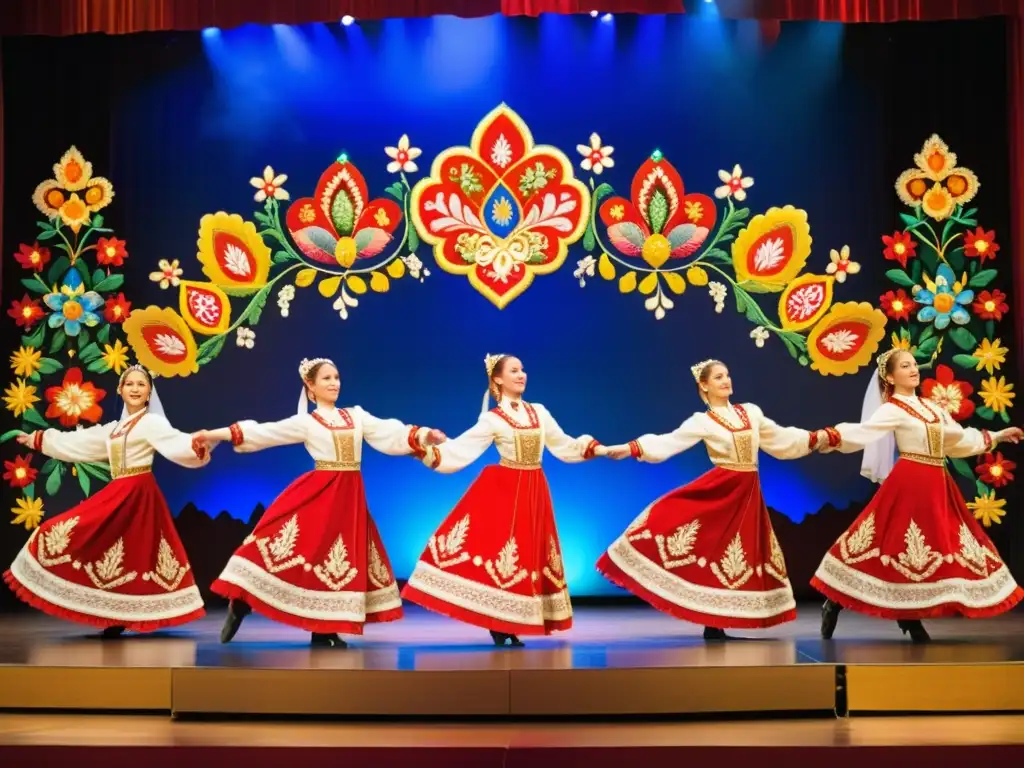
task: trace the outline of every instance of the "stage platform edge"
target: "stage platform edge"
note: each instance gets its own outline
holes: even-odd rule
[[[282,715],[385,717],[576,717],[683,714],[740,714],[842,711],[837,669],[845,672],[845,698],[851,714],[874,712],[1024,712],[1024,664],[835,665],[822,663],[801,665],[560,670],[556,669],[456,670],[437,671],[225,668],[162,668],[0,667],[0,708],[10,710],[67,710],[164,712],[179,715]]]

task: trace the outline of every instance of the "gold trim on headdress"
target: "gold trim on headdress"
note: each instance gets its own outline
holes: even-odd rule
[[[698,363],[698,364],[691,366],[690,370],[695,380],[699,383],[701,374],[707,366],[715,362],[715,359],[708,359]]]
[[[119,392],[127,375],[132,372],[135,371],[141,372],[147,375],[147,376],[151,383],[155,377],[154,373],[148,370],[140,364],[131,364],[122,373],[119,378],[117,389]]]
[[[298,367],[298,371],[301,378],[306,381],[310,372],[314,366],[324,363],[329,364],[336,368],[337,367],[332,360],[325,358],[304,359],[300,363]]]
[[[488,378],[492,376],[494,368],[495,368],[498,362],[509,355],[502,353],[504,354],[493,355],[489,354],[485,356],[485,367]]]
[[[894,347],[880,354],[876,358],[876,373],[884,382],[886,379],[886,368],[888,361],[894,353],[903,350]]]

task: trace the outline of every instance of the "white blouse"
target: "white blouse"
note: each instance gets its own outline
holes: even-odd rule
[[[766,417],[758,405],[747,404],[713,408],[703,412],[696,412],[671,433],[659,435],[646,434],[629,443],[632,455],[639,460],[651,463],[659,463],[687,450],[703,440],[713,465],[745,470],[756,469],[759,449],[778,459],[796,459],[808,455],[815,446],[813,433],[794,427],[783,427]]]
[[[535,469],[540,468],[544,447],[563,462],[576,463],[592,458],[599,443],[587,434],[574,439],[565,433],[543,405],[504,398],[498,407],[482,414],[476,424],[458,437],[437,446],[428,447],[422,459],[427,466],[441,473],[453,473],[464,468],[481,456],[492,443],[497,447],[502,465],[523,469]]]
[[[57,460],[76,463],[109,462],[112,479],[150,471],[156,453],[178,465],[190,468],[204,467],[210,460],[209,452],[195,449],[191,435],[175,429],[164,416],[143,411],[120,422],[114,422],[74,431],[49,429],[35,434],[35,449]]]
[[[833,428],[840,441],[833,449],[843,453],[853,453],[893,432],[901,456],[940,465],[945,457],[962,458],[989,452],[1002,438],[1007,429],[995,433],[961,426],[938,404],[920,398],[893,394],[889,401],[880,406],[868,420],[862,423],[840,423]]]
[[[345,408],[318,408],[311,413],[295,415],[281,421],[264,423],[248,420],[232,424],[230,428],[236,452],[249,453],[277,446],[302,443],[316,463],[316,468],[342,471],[360,469],[363,440],[380,453],[397,456],[411,454],[422,455],[426,437],[429,432],[427,428],[407,425],[397,419],[379,419],[358,406]]]

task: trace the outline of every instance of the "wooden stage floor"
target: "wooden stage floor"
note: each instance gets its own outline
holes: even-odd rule
[[[371,627],[346,650],[309,648],[307,634],[251,615],[231,645],[217,642],[223,613],[176,630],[103,642],[86,629],[29,612],[0,618],[0,709],[111,712],[121,711],[214,716],[410,717],[444,719],[499,719],[746,715],[777,717],[791,712],[824,714],[992,712],[1024,711],[1024,613],[987,620],[939,620],[926,623],[934,642],[916,647],[902,637],[895,624],[843,612],[833,642],[819,639],[817,606],[802,607],[797,621],[770,631],[732,632],[743,639],[706,645],[698,628],[645,607],[578,608],[574,630],[545,638],[527,638],[527,649],[494,648],[485,632],[411,607],[403,621]]]

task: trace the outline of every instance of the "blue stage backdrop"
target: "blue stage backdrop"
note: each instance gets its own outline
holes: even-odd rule
[[[588,432],[607,444],[672,429],[701,406],[689,366],[707,357],[721,358],[731,367],[738,401],[755,401],[777,422],[811,428],[858,418],[871,367],[854,361],[850,375],[822,375],[842,366],[804,353],[811,328],[760,333],[761,325],[779,325],[779,292],[749,294],[765,311],[764,323],[736,298],[732,253],[738,225],[706,268],[643,281],[660,254],[626,257],[608,234],[616,195],[634,202],[633,176],[651,157],[678,170],[695,220],[717,208],[708,243],[734,205],[754,217],[787,205],[806,212],[812,243],[802,274],[824,276],[833,261],[844,271],[844,245],[861,271],[831,285],[833,306],[878,301],[889,285],[880,237],[896,227],[894,180],[933,130],[941,134],[992,189],[1005,188],[1004,166],[992,146],[1003,126],[984,128],[955,108],[902,112],[883,65],[899,65],[904,56],[879,31],[824,23],[788,24],[774,47],[764,47],[755,25],[702,17],[543,17],[539,19],[441,18],[295,27],[282,26],[66,41],[15,41],[6,52],[10,99],[52,98],[56,63],[89,55],[111,82],[98,77],[69,98],[78,108],[50,118],[64,125],[37,135],[14,104],[7,109],[12,167],[8,180],[7,253],[32,234],[29,192],[72,143],[117,190],[105,219],[126,243],[124,292],[135,314],[150,306],[181,312],[178,287],[163,288],[150,274],[177,265],[182,281],[209,282],[196,253],[210,250],[200,222],[207,214],[237,214],[261,231],[274,226],[249,179],[265,175],[291,195],[278,208],[282,227],[291,201],[315,196],[320,175],[340,157],[364,176],[369,199],[390,199],[379,211],[419,215],[394,167],[421,150],[403,172],[411,187],[430,177],[433,160],[449,147],[468,147],[477,125],[502,103],[529,127],[535,144],[558,148],[587,196],[601,198],[591,232],[587,207],[560,269],[541,275],[507,304],[440,266],[421,235],[415,259],[391,262],[361,283],[324,286],[325,272],[312,274],[269,235],[271,277],[292,266],[296,271],[269,290],[261,317],[197,352],[204,363],[191,375],[158,380],[168,417],[182,430],[223,426],[240,419],[275,420],[294,414],[301,385],[296,370],[301,357],[329,356],[342,371],[342,403],[458,435],[476,421],[486,384],[482,359],[489,352],[520,356],[530,377],[526,399],[543,403],[572,436]],[[545,458],[571,589],[578,595],[618,594],[592,567],[602,551],[648,503],[710,467],[701,446],[659,466],[601,460],[570,466]],[[495,451],[456,475],[437,475],[410,458],[390,458],[365,449],[363,468],[371,507],[399,578],[406,577],[433,530]],[[208,469],[190,472],[161,461],[157,474],[173,511],[189,506],[246,520],[312,464],[301,445],[241,456],[222,445]],[[873,487],[858,476],[860,456],[829,456],[784,463],[762,455],[762,480],[767,504],[795,523],[861,504]],[[998,52],[984,49],[996,26],[961,22],[976,65],[998,70]],[[922,71],[942,72],[924,29],[948,35],[943,24],[895,28],[920,52]],[[804,245],[800,212],[781,210],[741,225],[766,233],[773,221]],[[917,110],[936,85],[907,75],[902,103]],[[714,195],[736,167],[747,199]],[[45,504],[48,513],[62,510],[81,496],[73,484]],[[22,296],[9,265],[4,271],[5,304]],[[606,160],[599,176],[580,167],[590,148]],[[116,416],[113,375],[106,374],[105,419]],[[889,347],[891,327],[873,335],[870,349]],[[234,324],[252,294],[230,298]],[[245,242],[244,227],[216,219]],[[404,214],[391,245],[401,240],[410,216]],[[300,281],[282,303],[278,289]],[[197,346],[212,337],[194,333]]]

